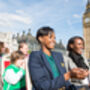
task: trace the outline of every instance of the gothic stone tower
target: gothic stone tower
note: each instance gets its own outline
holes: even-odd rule
[[[90,0],[88,0],[87,7],[86,5],[86,10],[83,16],[83,27],[84,29],[83,28],[84,33],[85,45],[85,55],[87,59],[90,59]]]

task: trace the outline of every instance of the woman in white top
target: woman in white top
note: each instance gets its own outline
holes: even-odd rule
[[[84,48],[84,42],[83,38],[82,38],[78,36],[74,36],[76,37],[72,37],[68,42],[67,49],[69,53],[68,52],[68,57],[64,56],[65,64],[67,71],[72,70],[70,69],[78,67],[86,70],[89,70],[89,65],[87,60],[82,56]],[[89,82],[89,77],[84,78],[86,79],[81,80],[71,79],[71,83],[72,83],[77,86],[81,88],[84,86],[84,88],[86,88],[85,86],[87,86],[88,88]],[[85,89],[87,90],[89,89]]]

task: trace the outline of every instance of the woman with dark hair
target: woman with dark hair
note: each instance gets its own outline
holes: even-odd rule
[[[84,41],[82,37],[76,36],[74,37],[73,37],[69,40],[67,45],[67,49],[69,53],[68,54],[69,59],[65,59],[64,57],[65,63],[65,65],[68,72],[69,70],[77,67],[80,68],[84,69],[88,71],[89,71],[89,66],[88,61],[84,58],[82,54],[83,54],[84,48]],[[87,77],[86,78],[82,80],[72,79],[71,80],[72,83],[81,88],[85,86],[88,86],[89,85],[89,81]],[[86,88],[85,90],[87,90]]]
[[[77,90],[75,86],[70,84],[68,80],[71,78],[76,78],[81,79],[87,76],[88,74],[88,72],[82,69],[76,68],[75,68],[70,71],[66,73],[66,71],[64,65],[62,54],[57,52],[52,51],[50,50],[54,49],[56,41],[55,38],[55,34],[53,29],[49,27],[43,27],[41,28],[37,31],[37,33],[36,38],[39,43],[41,47],[41,50],[39,51],[34,51],[30,54],[29,63],[29,73],[30,71],[33,86],[33,90],[60,90],[58,89],[63,90]]]

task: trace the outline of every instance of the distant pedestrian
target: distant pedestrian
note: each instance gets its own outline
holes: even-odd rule
[[[32,90],[32,86],[31,79],[29,74],[28,67],[29,55],[29,51],[28,53],[29,49],[27,43],[23,42],[22,41],[19,45],[19,49],[18,47],[19,51],[20,51],[24,54],[25,58],[24,61],[25,59],[26,67],[26,86],[27,90]]]

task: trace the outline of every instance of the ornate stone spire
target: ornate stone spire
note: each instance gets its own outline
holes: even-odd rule
[[[23,30],[23,35],[25,35],[25,30]]]
[[[20,36],[18,32],[17,34],[17,38],[21,37]]]
[[[90,8],[90,0],[88,0],[87,5],[87,9]]]
[[[28,29],[29,33],[31,33],[31,29],[30,28]]]
[[[26,37],[25,32],[25,30],[23,30],[22,37],[23,42],[24,41]]]
[[[90,4],[90,0],[88,0],[88,4]]]
[[[12,39],[13,39],[17,38],[15,36],[15,34],[13,34]]]
[[[90,13],[90,0],[88,0],[87,3],[85,14]]]
[[[28,32],[27,36],[28,35],[31,35],[31,29],[29,27]]]

